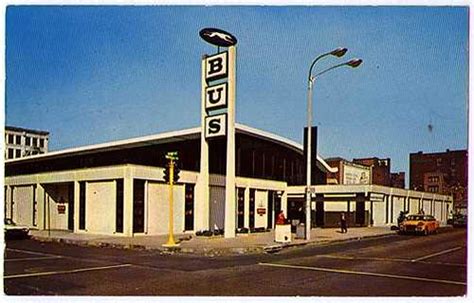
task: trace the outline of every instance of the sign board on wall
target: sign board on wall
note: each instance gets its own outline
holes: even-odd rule
[[[66,208],[67,207],[63,204],[58,204],[57,206],[58,214],[65,214]]]

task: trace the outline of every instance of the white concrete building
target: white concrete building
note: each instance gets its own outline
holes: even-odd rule
[[[166,151],[178,151],[181,170],[179,182],[174,186],[174,232],[179,233],[218,228],[223,229],[225,225],[225,139],[209,140],[209,175],[203,177],[200,167],[200,127],[132,139],[63,150],[24,158],[7,160],[5,164],[5,216],[33,228],[68,230],[77,233],[87,233],[126,236],[146,234],[151,235],[167,234],[168,230],[168,187],[163,178]],[[291,220],[294,209],[290,204],[304,203],[305,165],[302,145],[273,134],[236,123],[236,156],[235,227],[253,230],[273,228],[276,215],[281,208]],[[391,225],[401,209],[415,212],[422,208],[444,223],[452,206],[452,197],[370,185],[315,185],[315,200],[312,204],[314,225],[331,226],[334,214],[345,210],[354,215],[354,222],[361,226],[374,225]],[[322,175],[337,171],[317,155],[317,173]],[[203,178],[208,185],[203,191]]]

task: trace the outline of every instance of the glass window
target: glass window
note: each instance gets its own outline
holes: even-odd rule
[[[9,134],[8,137],[8,143],[10,144],[14,144],[14,135],[13,134]]]
[[[33,146],[37,146],[38,144],[38,139],[37,138],[33,138]]]
[[[14,149],[10,148],[8,150],[8,155],[7,159],[13,159],[14,157]]]
[[[40,138],[39,141],[39,147],[43,148],[44,147],[44,143],[46,141],[42,138]]]
[[[15,137],[16,141],[15,139],[16,143],[14,144],[20,145],[21,143],[21,136],[20,135],[16,135]]]
[[[27,136],[25,139],[25,144],[26,146],[30,146],[31,144],[31,138]]]
[[[20,149],[16,149],[15,152],[15,158],[20,158],[21,156],[21,150]]]

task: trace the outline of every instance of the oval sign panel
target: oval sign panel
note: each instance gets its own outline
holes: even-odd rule
[[[207,42],[211,44],[223,47],[228,47],[236,44],[237,43],[237,39],[231,34],[225,31],[219,29],[213,28],[203,28],[199,33],[200,37],[206,41]]]

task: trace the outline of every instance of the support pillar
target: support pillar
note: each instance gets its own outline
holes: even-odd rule
[[[74,227],[73,231],[76,232],[80,231],[79,230],[79,226],[80,204],[80,184],[78,181],[74,181]]]
[[[230,46],[228,50],[229,54],[229,63],[228,70],[229,74],[228,81],[228,91],[227,124],[226,174],[225,191],[225,209],[224,238],[235,238],[236,220],[236,202],[235,193],[236,189],[235,182],[235,97],[236,75],[236,46]]]
[[[44,208],[45,191],[42,185],[38,183],[36,185],[36,191],[37,211],[37,228],[40,230],[44,230],[46,225],[45,226],[44,213],[45,209]]]
[[[205,137],[206,129],[205,118],[207,114],[206,109],[206,61],[204,56],[201,61],[201,133],[200,144],[201,142],[200,151],[200,171],[196,183],[196,197],[195,201],[196,205],[195,214],[195,229],[196,231],[209,229],[209,162],[209,150],[207,141]]]
[[[126,236],[133,236],[133,180],[130,168],[127,168],[125,173],[124,180],[124,185],[123,192],[124,200],[123,213],[124,211],[123,234]]]

